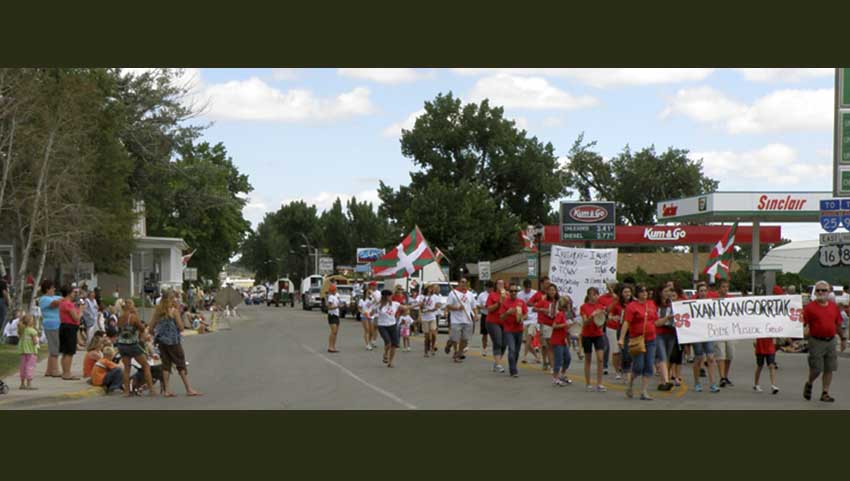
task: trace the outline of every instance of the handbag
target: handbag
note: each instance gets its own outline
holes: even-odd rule
[[[646,327],[648,315],[648,305],[645,305],[645,310],[643,332],[640,336],[630,337],[628,347],[630,356],[635,356],[646,353],[645,334]]]

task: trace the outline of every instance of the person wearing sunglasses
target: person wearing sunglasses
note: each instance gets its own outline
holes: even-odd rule
[[[841,327],[842,320],[839,309],[835,302],[830,300],[831,286],[825,281],[818,281],[815,286],[815,301],[807,304],[803,310],[804,336],[808,337],[808,353],[809,375],[808,379],[804,386],[803,397],[807,400],[811,400],[813,385],[814,381],[823,373],[821,401],[831,403],[836,400],[829,395],[829,391],[833,372],[837,370],[837,357],[835,341],[836,333],[840,338],[840,350],[845,351],[847,337]]]
[[[522,345],[523,331],[523,322],[528,314],[528,309],[526,304],[516,296],[520,290],[518,285],[515,284],[510,286],[509,293],[509,297],[502,302],[499,315],[499,318],[503,326],[505,341],[508,351],[508,359],[510,376],[515,378],[518,377],[518,365],[519,353]]]

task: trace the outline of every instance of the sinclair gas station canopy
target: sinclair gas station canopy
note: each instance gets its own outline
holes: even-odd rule
[[[759,251],[760,239],[760,223],[765,222],[820,222],[820,201],[833,198],[832,192],[716,192],[693,197],[659,202],[657,214],[658,223],[701,223],[724,222],[751,222],[753,229],[750,241],[752,248],[751,268],[752,272],[752,289],[755,290],[756,272],[772,270],[773,266],[760,265]]]
[[[832,199],[832,192],[717,192],[693,197],[659,202],[657,215],[658,223],[694,223],[733,222],[737,221],[758,223],[765,222],[819,222],[820,214],[820,200]]]

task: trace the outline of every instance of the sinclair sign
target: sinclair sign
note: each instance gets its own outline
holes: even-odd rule
[[[766,221],[796,220],[817,222],[819,218],[820,201],[832,197],[830,192],[718,192],[682,199],[658,202],[657,219],[659,223],[674,222],[685,220],[743,220],[752,219]]]

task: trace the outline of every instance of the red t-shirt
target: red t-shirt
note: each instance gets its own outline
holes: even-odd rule
[[[655,340],[656,334],[654,323],[657,319],[657,307],[653,301],[649,300],[642,304],[637,301],[630,303],[626,308],[624,315],[624,322],[629,322],[629,329],[628,333],[630,337],[645,336],[645,341]],[[644,323],[647,327],[644,333]]]
[[[669,326],[656,326],[656,334],[674,334],[675,332],[674,328]],[[669,315],[672,311],[672,309],[670,309],[671,310],[667,310]]]
[[[607,323],[607,328],[615,330],[619,328],[622,322],[622,316],[624,312],[623,306],[618,302],[612,306]]]
[[[502,323],[505,331],[515,333],[523,332],[523,323],[522,319],[517,319],[516,313],[514,312],[504,318]],[[520,299],[510,299],[509,296],[501,305],[499,312],[500,316],[507,311],[511,310],[518,306],[520,306],[524,316],[528,311],[527,305]]]
[[[816,300],[808,303],[803,310],[803,319],[804,325],[809,325],[810,335],[814,337],[825,338],[833,338],[842,322],[839,309],[834,302],[828,301],[825,306],[821,306]]]
[[[501,295],[498,291],[494,290],[488,297],[485,306],[489,309],[493,305],[501,305]],[[487,313],[486,322],[498,324],[502,324],[502,322],[499,318],[501,307]]]
[[[568,329],[566,325],[561,327],[557,327],[553,328],[552,335],[550,339],[550,345],[559,345],[561,346],[566,345],[566,340],[568,333]],[[566,324],[567,321],[564,312],[558,312],[555,317],[553,324]]]
[[[706,298],[718,298],[720,297],[716,291],[709,290],[708,289]]]
[[[60,324],[67,324],[76,326],[80,325],[79,321],[75,321],[71,313],[72,311],[76,311],[76,307],[73,302],[65,299],[61,299],[59,306]]]
[[[780,285],[775,285],[772,290],[774,295],[781,295],[785,294],[785,292]]]
[[[555,318],[548,315],[549,310],[551,302],[545,297],[541,297],[536,304],[532,304],[535,308],[547,310],[545,313],[538,312],[538,324],[551,326],[553,323]],[[556,308],[556,317],[558,312]],[[557,304],[557,301],[554,302]]]
[[[613,294],[607,293],[599,296],[597,302],[602,305],[606,308],[614,302]]]
[[[773,338],[757,338],[755,348],[755,353],[758,355],[768,355],[775,354],[776,350],[775,343]]]
[[[390,299],[394,302],[398,302],[399,304],[403,304],[406,302],[406,298],[404,295],[398,294],[394,294]]]
[[[591,318],[590,322],[584,324],[584,319],[581,319],[583,323],[581,333],[581,337],[598,337],[603,335],[603,331],[601,327],[597,327],[592,318],[593,313],[598,310],[604,310],[606,307],[598,302],[592,304],[587,302],[580,307],[580,314],[582,318],[586,317]]]

